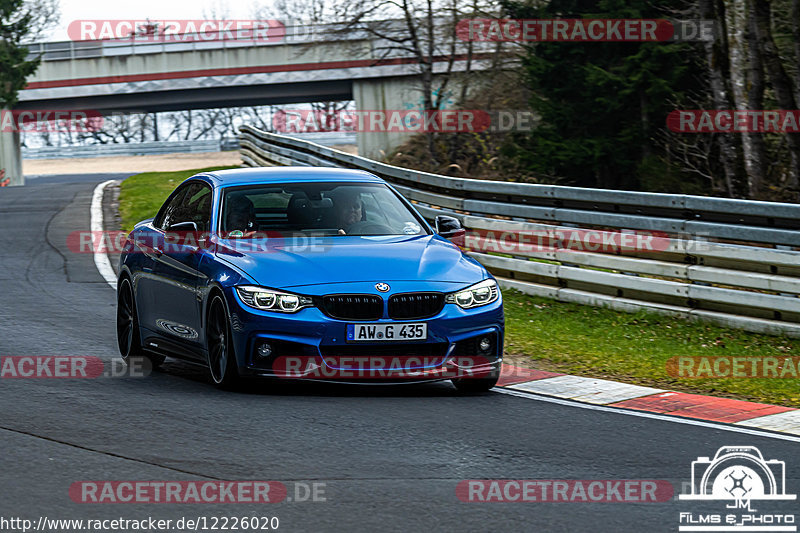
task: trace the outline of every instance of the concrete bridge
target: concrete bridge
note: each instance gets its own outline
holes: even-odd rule
[[[385,49],[390,43],[360,31],[345,32],[338,25],[287,26],[285,36],[277,42],[232,39],[180,42],[133,42],[129,39],[116,40],[52,42],[29,45],[32,55],[41,55],[42,63],[20,95],[17,110],[91,110],[106,114],[117,112],[152,112],[221,107],[271,105],[353,99],[357,109],[368,110],[419,108],[422,100],[416,60],[409,54]],[[11,184],[24,184],[19,165],[19,136],[9,132],[0,132],[0,165]],[[409,135],[401,132],[376,132],[357,134],[358,152],[367,157],[375,157],[403,141]],[[449,57],[435,57],[435,71],[445,71]],[[465,70],[466,58],[457,55],[452,69],[457,72]],[[478,56],[472,62],[472,70],[485,69],[485,61]]]

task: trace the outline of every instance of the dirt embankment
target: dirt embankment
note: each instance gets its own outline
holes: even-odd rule
[[[242,163],[238,150],[224,152],[158,154],[153,155],[100,157],[81,159],[74,158],[54,159],[29,159],[23,161],[23,174],[27,176],[38,175],[69,174],[122,173],[135,173],[155,171],[175,171],[196,169],[217,166],[236,166]],[[332,147],[353,154],[357,154],[357,149],[355,145],[338,145]]]
[[[76,174],[117,173],[136,173],[154,171],[174,171],[195,169],[216,166],[234,166],[242,164],[238,150],[226,152],[190,153],[156,154],[152,155],[100,157],[84,159],[71,158],[59,159],[31,159],[23,161],[23,175]]]

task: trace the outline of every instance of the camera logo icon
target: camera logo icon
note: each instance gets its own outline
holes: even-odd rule
[[[765,460],[759,449],[752,446],[722,446],[716,453],[713,459],[706,457],[699,457],[691,464],[691,494],[681,494],[678,499],[687,500],[734,500],[739,502],[753,500],[796,500],[796,494],[786,494],[785,485],[785,462],[775,459]]]

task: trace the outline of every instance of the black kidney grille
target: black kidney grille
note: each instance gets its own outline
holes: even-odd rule
[[[375,320],[383,317],[383,300],[380,296],[372,295],[350,294],[343,295],[331,295],[323,297],[323,304],[322,309],[329,317],[346,320]]]
[[[393,319],[420,319],[434,316],[442,310],[444,303],[444,294],[440,293],[406,293],[394,295],[389,299],[389,316]]]

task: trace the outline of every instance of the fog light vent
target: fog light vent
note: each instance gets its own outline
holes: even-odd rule
[[[481,351],[486,352],[490,350],[492,344],[490,339],[487,337],[483,337],[479,342],[479,348]]]
[[[264,357],[264,358],[268,357],[272,354],[273,350],[270,344],[268,343],[263,343],[261,344],[260,344],[257,350],[259,356]]]

